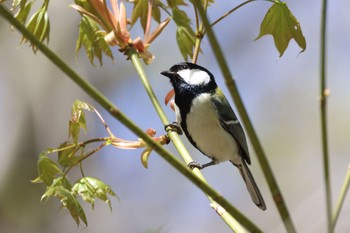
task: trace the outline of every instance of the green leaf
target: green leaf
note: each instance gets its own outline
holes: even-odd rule
[[[147,170],[148,166],[148,160],[150,155],[152,151],[152,148],[147,147],[142,153],[141,156],[141,162],[145,169],[146,168]]]
[[[75,185],[73,186],[72,191],[75,194],[79,194],[83,199],[85,201],[91,204],[93,209],[94,209],[94,203],[96,198],[97,198],[105,202],[109,205],[110,209],[112,209],[111,206],[110,200],[107,195],[116,196],[116,194],[112,191],[110,187],[101,181],[95,178],[89,177],[85,177],[77,181]]]
[[[184,0],[167,0],[167,3],[170,8],[173,8],[181,5],[185,6],[187,5]]]
[[[179,9],[179,8],[176,7],[172,9],[173,11],[173,19],[177,26],[181,26],[187,28],[187,29],[191,29],[191,20],[187,15],[185,11]]]
[[[77,144],[79,139],[80,129],[81,128],[79,122],[80,121],[70,120],[69,123],[69,137],[72,137],[74,143]]]
[[[44,42],[46,39],[47,43],[49,40],[50,28],[50,24],[48,14],[46,10],[46,7],[41,7],[37,12],[33,14],[26,26],[28,31],[32,33],[39,41]],[[33,51],[36,52],[37,48],[32,44],[30,45],[33,47]],[[27,42],[27,40],[24,36],[21,41]]]
[[[280,58],[282,56],[288,46],[290,40],[294,39],[302,50],[302,53],[306,48],[306,42],[304,37],[299,23],[295,17],[290,11],[287,6],[285,2],[276,1],[273,5],[268,11],[264,18],[260,28],[260,33],[255,40],[260,38],[265,35],[271,34],[273,36],[275,45],[280,54]]]
[[[178,46],[182,55],[185,61],[186,60],[187,62],[188,57],[193,57],[193,49],[195,45],[195,36],[193,31],[191,29],[190,31],[185,27],[180,26],[180,27],[177,28],[176,37]]]
[[[80,130],[81,128],[85,131],[87,130],[86,125],[86,120],[84,110],[90,111],[94,111],[94,108],[90,105],[86,103],[79,100],[75,100],[73,104],[72,109],[71,118],[69,122],[69,136],[72,137],[74,143],[77,144],[79,138]]]
[[[46,153],[44,152],[39,155],[40,156],[38,162],[37,162],[39,177],[34,180],[36,182],[40,181],[39,180],[38,178],[40,178],[47,186],[51,185],[54,179],[57,174],[63,174],[63,172],[59,168],[57,164],[47,157]]]
[[[80,224],[80,220],[84,222],[85,225],[87,225],[87,220],[83,209],[79,203],[76,197],[73,193],[71,193],[69,189],[66,188],[62,185],[56,185],[48,187],[46,191],[42,197],[42,201],[45,199],[53,196],[58,198],[60,201],[63,207],[67,209],[70,213],[72,217],[75,221],[78,226]]]
[[[52,184],[51,187],[53,187],[62,186],[68,190],[71,190],[72,188],[72,186],[66,177],[67,176],[61,176],[63,177],[58,177],[54,179]]]
[[[102,65],[102,53],[114,60],[114,58],[111,50],[104,38],[105,35],[99,30],[98,24],[87,16],[83,15],[80,22],[79,27],[79,33],[78,38],[76,44],[76,54],[82,46],[84,47],[91,64],[94,64],[94,58],[96,57],[99,61],[100,65]]]
[[[77,165],[77,164],[80,159],[80,157],[75,155],[81,147],[74,144],[67,142],[65,142],[61,144],[59,148],[60,149],[67,148],[63,150],[60,150],[58,153],[58,162],[61,166],[65,167],[69,167]]]
[[[25,5],[26,4],[26,0],[13,0],[12,4],[11,7],[12,5],[11,10],[12,10],[16,9],[20,4],[24,4]]]
[[[161,21],[161,14],[160,7],[164,5],[163,4],[161,1],[157,0],[153,2],[152,11],[152,18],[159,24]]]
[[[132,1],[134,4],[134,5],[131,18],[131,26],[132,26],[136,23],[139,18],[140,20],[140,22],[144,31],[146,30],[147,19],[148,11],[148,0],[136,0]]]
[[[13,2],[13,8],[17,8],[19,3],[19,9],[15,15],[14,17],[21,23],[24,24],[26,21],[30,12],[33,1],[30,1],[28,4],[26,0],[21,0],[23,1],[17,1],[18,3]]]

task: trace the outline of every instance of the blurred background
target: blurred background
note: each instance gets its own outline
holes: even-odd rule
[[[111,186],[120,199],[112,198],[112,213],[104,203],[97,201],[93,212],[88,204],[84,206],[89,223],[89,227],[78,227],[67,211],[61,210],[58,200],[52,199],[42,206],[39,199],[45,190],[44,185],[30,183],[37,175],[36,161],[40,152],[49,147],[56,147],[68,138],[68,122],[73,101],[79,99],[97,107],[117,137],[133,140],[137,138],[107,113],[39,52],[35,55],[27,44],[19,46],[21,35],[15,31],[11,31],[9,24],[1,18],[0,23],[0,138],[1,142],[0,159],[0,233],[38,232],[60,233],[65,232],[119,232],[123,233],[156,232],[176,233],[181,232],[201,233],[214,232],[231,232],[225,224],[210,207],[204,194],[156,154],[152,153],[147,170],[140,163],[141,150],[126,151],[113,148],[108,148],[84,162],[86,175],[97,177]],[[260,23],[271,4],[263,1],[251,3],[237,11],[215,27],[215,31],[235,78],[242,97],[284,196],[298,232],[326,232],[325,203],[321,146],[319,104],[318,100],[319,92],[320,19],[321,3],[315,0],[305,1],[286,1],[290,9],[300,22],[307,44],[306,52],[299,54],[300,49],[293,40],[281,59],[274,46],[272,37],[266,36],[257,41],[253,41],[259,33]],[[79,16],[76,12],[68,7],[71,1],[51,1],[50,9],[51,25],[50,48],[75,70],[91,82],[142,128],[153,127],[159,134],[164,134],[163,128],[133,67],[121,54],[115,53],[115,63],[105,58],[103,66],[91,66],[83,51],[76,57],[74,52]],[[328,107],[331,179],[334,204],[339,193],[350,159],[350,84],[349,47],[350,29],[349,1],[333,1],[329,3],[328,36],[328,85],[331,91]],[[253,204],[237,170],[228,162],[203,170],[204,174],[210,184],[220,192],[265,232],[276,233],[285,231],[253,149],[250,147],[252,162],[251,169],[267,203],[268,209],[264,213]],[[171,87],[169,81],[158,73],[183,60],[178,50],[175,39],[175,26],[172,22],[150,48],[156,57],[153,63],[144,68],[161,103]],[[198,63],[212,70],[224,92],[229,96],[208,42],[204,40]],[[336,232],[350,232],[350,201],[347,197],[337,225]],[[88,132],[85,138],[93,138],[106,135],[104,128],[93,114],[88,114]],[[217,1],[209,10],[211,19],[215,19],[238,4],[234,2]],[[196,161],[208,161],[182,137]],[[171,109],[163,104],[170,121],[175,118]],[[142,34],[136,26],[132,38]],[[166,148],[178,155],[171,144]]]

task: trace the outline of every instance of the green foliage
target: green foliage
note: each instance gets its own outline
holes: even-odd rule
[[[37,163],[38,169],[38,176],[39,177],[35,180],[38,181],[40,180],[38,178],[46,184],[48,186],[52,184],[55,177],[58,174],[62,175],[63,173],[61,169],[59,168],[57,164],[47,157],[47,152],[44,152],[39,155],[39,159]]]
[[[47,43],[49,41],[50,27],[49,17],[47,11],[47,6],[44,2],[44,4],[37,12],[32,15],[28,22],[26,26],[28,31],[32,33],[39,41],[44,42],[46,39]],[[23,22],[27,17],[31,6],[26,6],[28,7],[24,7],[23,13],[19,12],[21,19]],[[36,53],[37,49],[32,43],[31,45],[32,46],[34,53],[35,51]],[[27,42],[27,40],[24,36],[21,41]]]
[[[86,120],[84,110],[91,111],[93,111],[93,107],[79,100],[76,100],[73,104],[72,109],[71,118],[69,121],[69,136],[72,137],[74,143],[77,144],[79,137],[80,131],[82,128],[85,132],[87,130],[86,125]]]
[[[177,43],[180,51],[183,57],[187,62],[188,58],[189,57],[193,57],[193,49],[195,45],[195,35],[192,29],[189,30],[188,28],[181,26],[180,25],[177,29],[176,34]]]
[[[57,198],[65,209],[69,211],[72,217],[78,225],[82,222],[87,226],[87,220],[83,209],[79,202],[78,196],[81,196],[83,200],[91,204],[94,209],[95,198],[107,203],[111,210],[111,202],[107,195],[116,196],[110,187],[98,179],[90,177],[85,177],[83,172],[82,161],[87,158],[108,143],[103,144],[95,149],[85,154],[85,148],[87,144],[97,141],[103,141],[110,140],[106,138],[99,139],[78,143],[80,129],[86,130],[86,123],[84,111],[92,111],[96,112],[94,108],[90,105],[81,101],[77,100],[73,103],[71,117],[69,124],[69,133],[75,142],[64,142],[57,148],[50,148],[40,154],[37,164],[38,168],[38,177],[31,182],[36,183],[43,183],[47,186],[46,190],[41,199],[43,201],[51,197]],[[82,174],[82,178],[78,180],[72,185],[68,179],[67,173],[74,167],[81,164],[80,169]],[[48,155],[57,152],[57,164],[55,161],[48,157]]]
[[[67,209],[70,213],[72,217],[75,221],[78,226],[82,220],[85,225],[87,225],[87,220],[83,209],[79,203],[75,194],[70,190],[71,186],[68,181],[63,177],[58,177],[52,184],[52,185],[47,187],[46,191],[42,197],[41,199],[42,201],[50,197],[55,197],[59,199],[63,207]]]
[[[181,10],[176,6],[172,7],[173,13],[173,19],[176,24],[178,27],[176,31],[176,38],[178,46],[183,57],[187,62],[189,56],[191,59],[193,56],[193,51],[195,44],[196,36],[194,31],[192,28],[191,24],[191,20],[187,15],[185,11]],[[179,3],[182,4],[181,0]]]
[[[33,2],[33,1],[28,2],[25,0],[19,1],[21,0],[16,0],[18,1],[14,1],[12,5],[12,10],[13,10],[19,7],[19,9],[15,15],[15,17],[20,23],[25,24],[29,15]]]
[[[71,167],[77,165],[80,161],[82,157],[83,156],[78,156],[76,155],[79,150],[81,150],[83,155],[83,148],[75,143],[74,144],[69,142],[63,142],[58,149],[58,163],[63,167]]]
[[[256,39],[256,40],[260,38],[265,35],[271,34],[273,36],[275,45],[280,54],[280,58],[287,48],[290,40],[294,39],[302,50],[302,53],[306,48],[306,42],[304,37],[299,23],[295,17],[290,11],[285,2],[276,1],[269,10],[265,16],[261,25],[260,29],[260,33]]]
[[[112,211],[110,200],[107,195],[108,194],[112,196],[116,196],[116,194],[112,191],[110,187],[101,181],[95,178],[89,177],[84,177],[75,183],[75,184],[72,189],[73,194],[79,194],[83,199],[85,201],[91,204],[92,205],[92,209],[94,209],[94,203],[96,198],[101,200],[108,204],[108,205]]]
[[[103,2],[98,1],[76,0],[76,4],[73,8],[80,12],[82,16],[79,26],[79,34],[76,44],[76,53],[84,46],[87,55],[92,65],[96,57],[102,66],[102,58],[103,54],[114,60],[114,56],[110,47],[115,45],[122,46],[128,45],[129,41],[131,46],[134,41],[130,41],[129,34],[129,29],[116,33],[117,40],[125,41],[123,43],[114,41],[112,31],[117,32],[113,28],[112,20],[116,20],[119,29],[120,23],[118,18],[111,20],[106,16],[113,17],[117,17],[124,12],[116,12],[106,9]],[[152,13],[149,17],[149,10],[150,2],[147,0],[128,0],[133,6],[129,24],[132,28],[139,21],[145,33],[145,41],[135,40],[138,43],[137,50],[141,57],[146,57],[145,61],[148,63],[152,61],[154,56],[147,51],[148,45],[148,33],[150,17],[158,23],[161,24],[161,12],[164,11],[168,14],[172,13],[172,18],[177,26],[176,33],[176,40],[181,54],[185,61],[198,55],[194,54],[197,37],[206,31],[195,31],[192,25],[192,20],[185,11],[179,8],[190,4],[196,5],[193,1],[186,2],[183,0],[166,0],[166,4],[159,0],[152,1]],[[270,34],[273,36],[275,45],[281,57],[287,48],[290,40],[294,39],[302,50],[302,53],[306,48],[306,41],[304,37],[299,23],[295,17],[288,8],[286,3],[276,0],[265,16],[261,24],[260,32],[256,40],[266,35]],[[30,17],[30,19],[26,26],[28,30],[34,34],[40,41],[49,41],[50,27],[50,23],[47,11],[49,0],[44,0],[42,7]],[[33,1],[25,0],[13,0],[12,7],[13,10],[18,9],[15,16],[20,23],[25,23],[30,14]],[[255,0],[248,0],[222,17],[218,22],[245,4]],[[129,49],[121,47],[120,51],[124,52]],[[214,1],[210,0],[206,2],[210,6]],[[27,42],[27,38],[22,38],[22,42]],[[34,51],[38,50],[32,45]],[[197,30],[199,25],[195,25]],[[202,50],[198,49],[196,53]]]
[[[100,65],[102,65],[102,53],[114,60],[114,58],[111,50],[104,38],[105,34],[99,29],[98,24],[87,16],[82,16],[81,20],[79,24],[79,33],[78,38],[76,44],[76,52],[78,52],[82,46],[84,47],[88,57],[91,63],[93,64],[94,58],[98,58]]]
[[[148,0],[135,0],[131,2],[134,4],[134,5],[131,18],[131,25],[133,26],[136,22],[139,18],[140,20],[140,22],[144,31],[146,30],[147,19],[148,11]]]

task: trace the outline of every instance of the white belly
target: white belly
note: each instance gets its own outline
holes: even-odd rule
[[[237,143],[233,137],[227,132],[221,126],[212,102],[210,100],[210,94],[203,94],[194,99],[192,107],[186,118],[187,127],[188,131],[192,138],[196,143],[198,148],[205,154],[210,157],[214,158],[219,162],[223,161],[230,160],[238,164],[241,163],[241,159],[238,154],[238,150]]]

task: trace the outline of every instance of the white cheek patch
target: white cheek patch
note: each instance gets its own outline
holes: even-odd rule
[[[191,85],[204,85],[209,83],[210,81],[210,77],[207,72],[197,69],[191,69],[193,70],[187,69],[186,69],[178,72],[178,76],[179,74],[184,80],[186,82]]]

